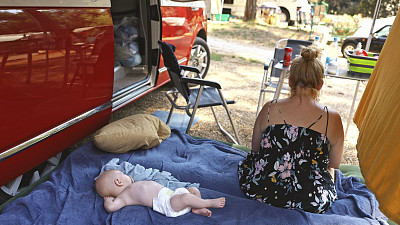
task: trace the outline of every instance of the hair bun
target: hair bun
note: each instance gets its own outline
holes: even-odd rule
[[[315,59],[321,54],[321,50],[317,46],[313,44],[314,45],[312,45],[305,47],[302,48],[300,53],[303,58],[308,61],[314,60]]]

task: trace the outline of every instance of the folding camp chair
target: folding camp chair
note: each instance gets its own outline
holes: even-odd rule
[[[186,110],[187,115],[190,116],[190,120],[186,130],[187,135],[188,134],[193,122],[197,108],[210,107],[218,126],[222,133],[228,136],[235,144],[241,144],[228,107],[228,104],[232,104],[236,101],[226,101],[223,96],[220,84],[216,82],[195,78],[184,77],[183,74],[187,71],[198,73],[201,73],[197,68],[181,65],[180,66],[174,53],[175,49],[175,46],[164,42],[159,41],[164,62],[169,74],[171,81],[174,86],[173,90],[167,92],[166,95],[172,106],[166,123],[168,124],[171,118],[174,109],[182,109]],[[226,131],[223,128],[219,122],[212,106],[223,106],[226,111],[234,132],[236,139],[235,139]],[[177,105],[177,101],[179,94],[183,96],[186,101],[186,105]],[[189,88],[189,84],[195,84],[196,86],[200,85],[199,88]]]
[[[290,39],[282,39],[277,42],[274,52],[274,55],[272,59],[268,59],[264,65],[264,73],[261,85],[260,94],[256,113],[256,117],[258,114],[260,109],[264,104],[265,92],[275,92],[275,90],[270,90],[267,88],[272,87],[276,88],[277,84],[277,81],[275,81],[271,78],[280,78],[281,71],[274,68],[278,62],[283,60],[285,47],[292,47],[292,59],[294,59],[296,55],[300,55],[301,47],[304,46],[309,46],[314,42],[309,41]],[[285,41],[286,45],[284,46]]]

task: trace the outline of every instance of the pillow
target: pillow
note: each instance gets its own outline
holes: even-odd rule
[[[107,152],[116,153],[123,153],[141,148],[142,149],[147,149],[152,148],[160,144],[164,140],[169,137],[171,132],[169,126],[167,125],[158,118],[152,115],[146,114],[136,114],[111,123],[96,131],[93,138],[94,144],[100,149]]]

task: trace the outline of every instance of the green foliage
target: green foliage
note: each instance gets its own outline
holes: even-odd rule
[[[379,12],[378,17],[382,17],[385,18],[391,16],[396,16],[398,9],[400,5],[400,0],[381,0],[381,4]],[[360,9],[359,7],[361,14],[362,12],[364,16],[367,16],[372,17],[374,13],[377,1],[378,0],[361,0]]]
[[[325,2],[329,4],[329,14],[335,14],[344,15],[342,14],[355,15],[361,12],[364,17],[372,17],[374,13],[377,1],[378,0],[325,0]],[[400,0],[381,0],[381,5],[378,17],[386,18],[387,17],[396,15],[400,4]]]
[[[361,15],[358,14],[353,16],[347,15],[346,14],[342,16],[341,15],[340,20],[339,20],[333,23],[333,29],[334,27],[333,33],[341,36],[348,36],[354,33],[359,27],[362,20]]]
[[[351,15],[355,15],[359,13],[359,8],[360,2],[363,0],[325,0],[325,2],[329,4],[329,14],[337,14],[341,15],[346,14]]]

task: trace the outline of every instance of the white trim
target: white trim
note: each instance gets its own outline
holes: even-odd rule
[[[179,60],[178,61],[179,64],[182,64],[187,61],[187,58],[185,57]],[[158,69],[158,72],[161,73],[167,71],[167,69],[164,65],[164,67]]]
[[[111,1],[109,0],[1,0],[0,3],[0,7],[102,7],[100,8],[107,7],[111,7]]]

